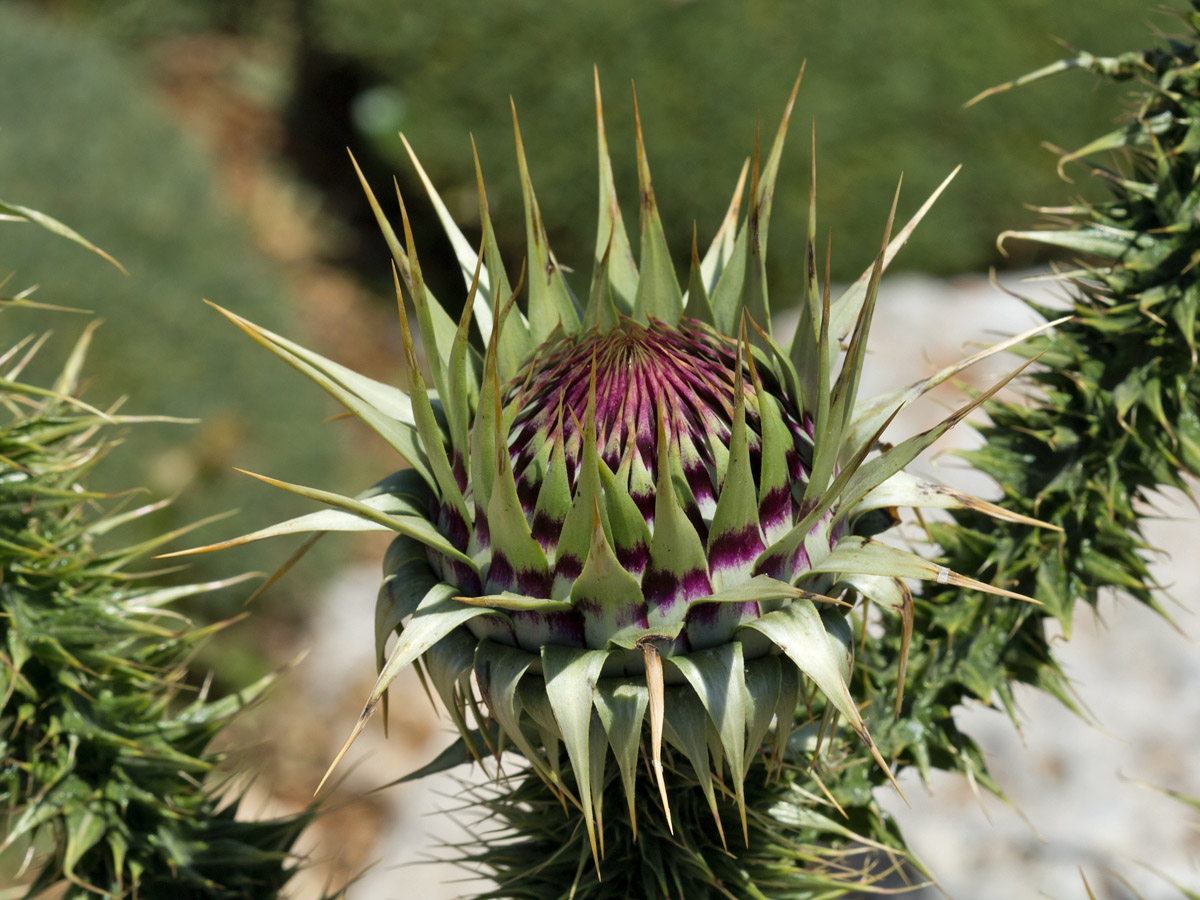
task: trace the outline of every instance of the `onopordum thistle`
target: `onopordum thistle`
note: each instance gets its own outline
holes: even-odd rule
[[[297,864],[289,851],[312,812],[263,822],[237,820],[238,801],[218,771],[223,756],[207,749],[211,740],[271,679],[214,701],[188,684],[186,663],[199,643],[225,623],[200,628],[171,608],[176,601],[244,580],[236,577],[219,583],[161,586],[129,567],[137,558],[179,536],[171,533],[132,547],[113,542],[120,526],[163,505],[122,510],[122,499],[87,490],[86,479],[121,427],[145,420],[99,409],[80,398],[78,389],[93,325],[85,330],[51,387],[30,383],[22,376],[43,342],[31,336],[0,352],[0,692],[0,793],[4,823],[0,860],[5,876],[28,884],[2,892],[5,897],[34,896],[53,886],[67,898],[181,897],[238,900],[275,898]],[[75,232],[34,210],[0,203],[3,218],[33,221],[87,245]],[[0,316],[9,308],[57,310],[22,293],[0,299]]]
[[[1190,34],[1149,49],[1106,58],[1080,53],[986,94],[1079,68],[1117,82],[1137,79],[1136,107],[1115,130],[1060,158],[1060,168],[1091,159],[1090,173],[1112,196],[1106,201],[1042,208],[1050,228],[1007,232],[1000,241],[1033,240],[1066,253],[1072,262],[1058,277],[1069,297],[1071,318],[1029,341],[1021,350],[1041,363],[1025,377],[1035,389],[1032,402],[989,402],[985,407],[990,424],[979,429],[985,445],[962,455],[1004,488],[1005,506],[1060,526],[1061,530],[1012,528],[1004,522],[957,512],[952,523],[930,524],[947,564],[987,574],[998,583],[1036,595],[1042,606],[994,604],[982,596],[958,593],[950,606],[945,593],[934,591],[917,598],[917,625],[928,638],[924,677],[930,687],[924,709],[950,708],[970,696],[989,703],[995,694],[1011,712],[1013,683],[1035,684],[1073,706],[1074,699],[1052,653],[1046,631],[1047,617],[1054,617],[1069,636],[1076,602],[1096,605],[1104,589],[1116,589],[1161,612],[1159,588],[1150,577],[1140,525],[1157,488],[1190,489],[1184,475],[1200,476],[1200,371],[1197,367],[1196,327],[1200,280],[1196,267],[1196,174],[1200,161],[1193,125],[1200,114],[1200,4],[1181,16]],[[934,754],[950,768],[962,768],[948,749],[963,746],[949,719],[940,724],[928,718],[887,749],[894,755],[926,761]],[[894,642],[870,667],[883,705],[899,645]],[[1045,319],[1060,319],[1063,309],[1029,303]]]
[[[814,865],[805,884],[805,855],[834,857],[852,831],[814,812],[819,805],[845,812],[812,772],[796,775],[796,760],[811,761],[840,718],[866,747],[828,764],[859,769],[871,759],[890,777],[850,691],[854,639],[847,611],[865,598],[896,614],[907,646],[913,609],[904,578],[970,587],[1021,605],[1026,599],[874,539],[894,522],[896,507],[971,508],[1030,526],[1037,522],[906,474],[907,463],[997,390],[997,386],[923,433],[888,446],[880,438],[897,412],[993,349],[880,398],[861,399],[857,389],[881,274],[943,186],[892,239],[890,218],[875,263],[836,300],[818,273],[814,162],[800,325],[791,341],[772,336],[765,261],[770,213],[792,98],[767,157],[747,163],[723,222],[703,259],[694,244],[686,291],[679,285],[662,230],[636,108],[641,237],[636,264],[615,194],[597,86],[600,201],[594,272],[582,304],[551,250],[516,130],[528,239],[526,269],[514,288],[495,243],[480,173],[481,251],[474,253],[417,161],[412,159],[457,253],[468,295],[458,324],[429,293],[401,200],[402,244],[367,185],[362,183],[392,252],[410,389],[407,393],[361,376],[225,310],[252,337],[333,394],[395,448],[407,465],[356,498],[263,478],[333,507],[206,548],[215,549],[288,533],[394,530],[376,610],[377,682],[346,746],[357,736],[402,668],[417,663],[462,734],[447,760],[513,747],[588,839],[567,862],[580,867],[590,854],[601,877],[613,827],[629,834],[612,873],[678,896],[748,896],[754,882],[733,852],[743,894],[730,894],[713,872],[696,880],[681,870],[705,858],[688,847],[708,828],[727,846],[720,796],[731,799],[739,840],[766,866],[774,854],[751,830],[765,815],[794,854],[779,870],[791,897],[853,883],[854,868],[843,863],[827,878]],[[411,301],[429,364],[432,391],[419,368],[404,298]],[[799,795],[813,805],[790,827],[782,811]],[[637,790],[638,754],[647,760],[654,787]],[[747,812],[747,776],[753,772],[757,808]],[[789,772],[763,794],[770,770]],[[529,286],[523,308],[515,303],[523,279]],[[774,721],[774,750],[761,752]],[[805,726],[790,741],[799,707]],[[647,807],[654,810],[653,838],[644,820]],[[614,823],[609,793],[622,799]],[[484,350],[471,342],[472,316]],[[707,806],[711,825],[695,818]]]
[[[1118,591],[1163,614],[1161,589],[1151,577],[1141,523],[1153,510],[1153,494],[1161,488],[1191,489],[1186,476],[1200,476],[1200,371],[1196,364],[1196,319],[1200,288],[1195,211],[1200,202],[1194,174],[1200,169],[1195,123],[1200,115],[1200,4],[1193,2],[1183,18],[1188,34],[1148,49],[1105,58],[1082,52],[980,96],[1077,69],[1136,86],[1134,102],[1118,128],[1061,157],[1060,168],[1083,166],[1111,196],[1103,201],[1044,207],[1048,228],[1007,232],[1000,241],[1027,240],[1055,248],[1070,260],[1057,277],[1068,305],[1028,303],[1034,311],[1057,326],[1021,345],[1020,352],[1039,361],[1024,378],[1026,396],[1020,401],[989,400],[984,407],[989,424],[977,428],[983,445],[961,455],[1002,487],[1005,507],[1055,524],[1062,530],[1030,529],[963,510],[928,524],[944,564],[1037,597],[1043,605],[997,603],[985,595],[927,585],[914,595],[914,631],[923,637],[909,649],[899,633],[884,629],[864,636],[852,684],[883,756],[928,775],[935,768],[958,772],[997,794],[1003,789],[990,778],[981,751],[949,714],[965,702],[996,703],[1016,719],[1014,689],[1021,683],[1042,689],[1078,711],[1077,699],[1059,666],[1050,636],[1052,618],[1069,637],[1077,602],[1096,606],[1105,592]],[[893,712],[898,660],[907,654],[910,683],[904,704]]]

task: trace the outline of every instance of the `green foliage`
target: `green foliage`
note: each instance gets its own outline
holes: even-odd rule
[[[159,505],[123,510],[129,498],[96,493],[84,484],[112,445],[115,429],[145,421],[101,411],[78,398],[84,359],[94,328],[87,327],[49,388],[22,379],[44,341],[28,337],[0,354],[0,628],[0,819],[4,824],[0,872],[19,880],[28,869],[27,897],[54,886],[64,898],[162,896],[227,900],[274,899],[296,866],[289,849],[313,812],[259,823],[237,820],[239,797],[222,783],[221,755],[207,749],[214,735],[269,685],[270,678],[215,701],[187,684],[187,663],[199,644],[220,626],[198,627],[171,608],[177,601],[243,580],[164,587],[129,567],[136,559],[178,536],[170,533],[133,545],[114,544],[114,536]],[[76,232],[35,211],[0,202],[6,217],[35,222],[90,247]],[[16,310],[47,312],[23,293],[0,301],[6,323]]]
[[[939,273],[977,270],[998,259],[993,239],[1026,197],[1054,187],[1034,140],[1036,115],[993,106],[961,110],[975,89],[1037,62],[1056,33],[1104,47],[1121,39],[1129,24],[1129,3],[1118,0],[986,2],[849,5],[838,0],[600,4],[586,0],[494,4],[360,0],[315,0],[302,24],[310,46],[365,73],[352,111],[357,125],[405,178],[395,132],[405,130],[460,223],[476,213],[469,132],[484,161],[513,158],[507,95],[514,98],[550,238],[563,264],[586,270],[591,248],[577,216],[592,207],[596,179],[586,162],[593,154],[589,105],[592,63],[597,64],[605,92],[618,195],[636,197],[636,171],[625,148],[633,144],[630,79],[637,84],[656,191],[669,200],[660,208],[670,247],[687,246],[697,221],[702,242],[711,237],[746,153],[744,135],[753,133],[759,112],[777,109],[805,59],[808,73],[796,125],[801,134],[784,153],[787,171],[806,170],[809,120],[815,118],[822,238],[833,228],[835,279],[856,277],[857,258],[843,249],[876,241],[898,171],[905,175],[906,196],[925,197],[960,162],[967,167],[903,256],[904,267]],[[803,267],[791,263],[802,251],[806,206],[802,183],[775,204],[775,262],[768,274],[776,299],[800,294]],[[1054,115],[1070,141],[1102,126],[1107,116],[1106,95],[1081,84],[1070,96],[1041,94],[1040,116]],[[492,213],[503,249],[520,246],[520,187],[509,165],[492,164],[486,169]]]
[[[716,822],[688,765],[667,752],[664,759],[668,795],[676,827],[669,829],[657,792],[639,791],[635,802],[638,827],[635,841],[625,814],[625,798],[614,767],[610,766],[603,801],[612,821],[602,829],[605,852],[598,880],[593,870],[587,834],[576,811],[560,804],[536,775],[525,775],[519,782],[471,789],[471,800],[489,814],[465,849],[463,862],[492,876],[500,887],[474,896],[510,900],[602,900],[615,897],[667,897],[691,900],[811,900],[844,896],[846,892],[920,882],[895,825],[862,789],[823,797],[820,779],[842,765],[851,767],[840,775],[844,786],[865,785],[866,762],[853,753],[843,758],[823,757],[821,772],[790,762],[780,766],[763,754],[754,759],[745,783],[750,842],[745,848],[731,796],[721,805],[722,822]]]
[[[154,516],[154,526],[163,530],[210,514],[247,506],[247,518],[269,520],[291,511],[272,491],[255,491],[232,468],[235,462],[267,472],[327,472],[335,457],[334,440],[312,438],[327,413],[315,396],[294,396],[288,373],[257,367],[253,350],[237,340],[201,299],[234,303],[281,327],[292,319],[281,274],[251,253],[248,228],[219,202],[212,162],[169,121],[139,71],[94,37],[48,21],[25,7],[0,5],[0,184],[7,201],[49,208],[113,252],[131,273],[97,272],[94,261],[64,241],[48,248],[41,232],[27,226],[6,228],[2,278],[11,270],[39,273],[39,300],[94,309],[106,321],[94,339],[87,393],[110,398],[133,396],[131,408],[165,410],[204,421],[194,428],[148,423],[131,445],[116,447],[93,478],[98,486],[130,487],[129,469],[139,472],[134,482],[164,495],[188,490],[178,506]],[[14,310],[8,327],[18,333],[41,329],[41,313]],[[59,358],[70,349],[66,334],[52,338],[43,357]],[[32,376],[47,378],[34,361]]]
[[[982,448],[963,454],[975,468],[993,477],[1003,490],[1005,507],[1061,527],[1062,532],[1029,528],[964,512],[945,523],[930,523],[946,565],[1039,598],[1043,606],[1014,604],[971,593],[936,590],[916,598],[914,640],[903,710],[894,720],[889,711],[896,695],[900,637],[866,641],[859,673],[862,688],[872,691],[871,720],[883,752],[927,772],[931,766],[966,772],[990,788],[978,749],[955,728],[948,712],[967,698],[1001,702],[1012,715],[1013,685],[1024,683],[1045,690],[1073,707],[1071,690],[1055,661],[1046,633],[1052,618],[1069,635],[1077,602],[1095,606],[1104,591],[1117,590],[1159,611],[1159,588],[1150,580],[1140,526],[1157,489],[1189,489],[1183,475],[1200,475],[1200,371],[1196,363],[1196,313],[1200,287],[1196,176],[1200,162],[1195,122],[1200,118],[1200,3],[1185,16],[1188,38],[1108,59],[1082,54],[1028,76],[1017,83],[1079,68],[1113,81],[1137,80],[1134,110],[1120,127],[1063,156],[1060,166],[1088,158],[1091,178],[1110,193],[1107,201],[1053,208],[1057,229],[1009,234],[1066,251],[1074,268],[1063,276],[1073,318],[1022,348],[1041,362],[1028,376],[1033,402],[988,402]],[[1049,321],[1063,311],[1033,306]]]
[[[369,143],[380,159],[367,170],[373,181],[410,172],[394,136],[406,130],[460,223],[478,215],[468,134],[474,134],[483,159],[511,159],[512,141],[506,101],[511,93],[526,128],[526,148],[562,264],[585,269],[591,248],[571,211],[592,209],[594,186],[590,116],[591,66],[596,63],[607,92],[614,149],[633,145],[631,98],[624,86],[635,80],[643,99],[651,164],[662,196],[679,199],[661,209],[669,246],[687,246],[695,221],[703,238],[714,230],[724,210],[722,202],[740,169],[759,111],[777,109],[805,59],[810,73],[802,112],[816,121],[824,222],[842,247],[876,239],[884,201],[901,170],[914,196],[926,196],[958,163],[968,164],[934,220],[916,236],[901,265],[940,274],[982,269],[999,260],[993,238],[1028,196],[1051,192],[1054,176],[1042,166],[1037,120],[1053,115],[1068,143],[1104,126],[1108,97],[1092,85],[1035,93],[1023,110],[992,105],[962,111],[961,105],[977,88],[1037,63],[1056,34],[1098,47],[1115,46],[1131,24],[1125,0],[1013,0],[1002,5],[981,0],[915,6],[872,2],[855,11],[838,0],[758,0],[749,4],[566,0],[479,5],[469,0],[311,0],[244,0],[200,4],[141,0],[56,0],[52,6],[127,47],[204,31],[264,38],[289,56],[291,150],[309,159],[334,208],[352,215],[352,184],[341,148]],[[493,165],[486,173],[501,248],[508,253],[521,245],[520,186],[509,165]],[[777,203],[778,234],[803,235],[805,203],[800,193]],[[768,275],[779,297],[799,295],[802,284],[782,252]],[[635,197],[636,171],[628,153],[618,152],[615,175],[620,196]],[[807,140],[798,140],[783,163],[790,169],[806,166]],[[835,279],[857,276],[851,254],[835,253]],[[686,158],[688,164],[668,168],[662,161]]]
[[[0,426],[0,707],[0,793],[7,817],[3,848],[46,850],[29,893],[64,881],[68,897],[87,897],[97,890],[153,896],[169,887],[174,896],[223,898],[274,897],[290,872],[288,849],[310,815],[254,824],[235,820],[237,801],[222,804],[220,785],[210,780],[221,758],[206,750],[211,738],[268,685],[266,680],[215,702],[187,687],[185,661],[213,628],[198,628],[169,608],[177,599],[225,585],[219,583],[171,588],[148,586],[128,563],[174,535],[136,546],[101,550],[102,536],[149,510],[103,512],[110,499],[87,490],[81,482],[109,447],[105,433],[128,420],[106,416],[74,398],[88,332],[52,389],[47,390],[5,379],[0,399],[5,421]],[[5,359],[10,366],[24,348],[18,343]]]
[[[285,20],[295,0],[206,0],[202,3],[183,0],[54,0],[53,4],[35,3],[41,6],[52,6],[57,15],[88,19],[107,35],[123,43],[148,41],[168,36],[234,32],[255,34],[272,31],[271,23]]]

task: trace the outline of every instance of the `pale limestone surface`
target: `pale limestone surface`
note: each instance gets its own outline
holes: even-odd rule
[[[988,798],[983,810],[962,778],[935,777],[932,795],[911,775],[901,779],[911,810],[891,792],[880,795],[950,896],[963,900],[1019,900],[1026,897],[1087,898],[1078,870],[1082,866],[1098,900],[1132,898],[1106,874],[1112,868],[1133,881],[1147,900],[1181,896],[1136,863],[1155,866],[1192,890],[1200,890],[1200,815],[1142,786],[1140,781],[1200,796],[1200,650],[1163,621],[1130,601],[1107,598],[1100,608],[1105,625],[1081,609],[1071,641],[1059,644],[1061,662],[1099,726],[1085,724],[1052,700],[1033,691],[1018,692],[1024,742],[1004,715],[979,706],[956,711],[956,720],[983,745],[996,778],[1036,831],[1010,809]],[[979,277],[944,281],[902,275],[884,282],[862,391],[870,395],[924,376],[975,349],[966,342],[992,342],[1038,324],[1036,316]],[[416,864],[439,852],[439,841],[462,840],[461,825],[436,810],[457,807],[455,779],[443,776],[383,793],[386,821],[366,858],[379,860],[349,892],[353,900],[433,900],[472,895],[452,866]],[[352,724],[371,682],[372,614],[378,573],[367,569],[347,571],[328,586],[324,609],[312,628],[313,649],[298,675],[311,703],[320,709],[324,755],[330,759]],[[346,762],[353,768],[340,797],[347,800],[427,762],[452,739],[446,724],[434,725],[422,691],[410,671],[393,687],[393,728],[406,722],[429,737],[422,742],[383,741],[379,728],[371,727]],[[1180,604],[1172,610],[1183,631],[1195,634],[1200,591],[1200,521],[1188,502],[1173,497],[1162,505],[1176,520],[1151,523],[1149,541],[1168,552],[1154,570]],[[920,472],[994,498],[996,488],[938,452],[918,462]],[[902,437],[933,424],[963,396],[945,388],[895,425],[893,435]],[[984,386],[1016,365],[1012,356],[982,363],[963,380]],[[336,852],[337,833],[317,831],[316,858]],[[938,448],[972,445],[971,431],[961,429]],[[1005,279],[1010,288],[1044,296],[1046,288]]]

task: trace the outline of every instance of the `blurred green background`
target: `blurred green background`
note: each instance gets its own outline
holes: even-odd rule
[[[772,233],[773,301],[782,304],[798,285],[806,208],[809,122],[816,119],[820,232],[833,231],[835,278],[851,278],[871,262],[897,177],[905,173],[900,215],[908,216],[956,164],[966,167],[896,265],[943,275],[1032,262],[998,256],[994,236],[1004,228],[1030,225],[1027,198],[1070,197],[1040,140],[1072,146],[1105,129],[1112,105],[1088,75],[1035,87],[964,110],[962,104],[981,90],[1065,56],[1052,35],[1098,53],[1121,51],[1149,19],[1168,31],[1172,20],[1129,0],[961,0],[950,3],[822,0],[649,0],[480,3],[456,0],[10,0],[0,7],[0,197],[59,216],[115,255],[131,272],[124,277],[76,248],[18,228],[6,229],[0,266],[18,288],[37,281],[41,300],[92,309],[105,320],[92,360],[88,399],[102,404],[128,394],[127,411],[202,417],[203,425],[158,426],[132,436],[108,464],[114,486],[140,485],[180,499],[161,527],[232,507],[244,510],[238,520],[207,528],[195,540],[217,540],[305,509],[304,504],[231,472],[233,465],[353,494],[385,471],[389,458],[352,423],[322,421],[336,409],[300,377],[273,360],[200,301],[206,297],[384,380],[401,378],[387,257],[345,154],[350,146],[382,198],[394,173],[410,202],[428,277],[449,307],[461,302],[462,285],[395,133],[404,130],[471,237],[477,209],[469,136],[478,141],[494,219],[510,259],[521,259],[524,227],[516,178],[508,97],[516,102],[538,195],[559,261],[588,275],[596,221],[592,67],[599,66],[619,192],[636,198],[630,82],[636,82],[658,202],[679,264],[685,262],[694,221],[702,244],[710,240],[759,125],[769,142],[800,64],[808,60],[776,200]],[[264,601],[266,611],[286,618],[305,608],[307,589],[354,549],[343,542]],[[288,548],[272,547],[200,563],[214,574],[282,563]],[[53,326],[65,343],[84,321],[5,313],[7,338]]]

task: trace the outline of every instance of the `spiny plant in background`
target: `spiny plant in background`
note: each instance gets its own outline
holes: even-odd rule
[[[881,274],[948,180],[892,240],[890,216],[876,262],[835,301],[819,274],[813,164],[802,319],[791,343],[773,337],[764,262],[777,173],[795,90],[766,159],[747,163],[718,234],[702,260],[694,241],[686,292],[679,285],[664,237],[635,106],[641,235],[636,264],[614,191],[597,83],[600,201],[593,275],[580,303],[550,247],[516,129],[528,243],[527,267],[514,286],[497,250],[480,173],[482,247],[474,253],[416,160],[412,160],[457,253],[469,296],[456,324],[425,286],[402,199],[403,244],[363,182],[394,259],[409,393],[364,378],[226,310],[224,314],[267,348],[325,388],[390,443],[407,464],[357,498],[263,478],[333,507],[200,550],[300,532],[394,530],[376,610],[377,682],[346,746],[357,736],[402,668],[415,664],[445,704],[462,736],[445,761],[513,747],[529,764],[530,781],[510,795],[501,790],[490,804],[523,838],[568,846],[566,881],[543,853],[489,847],[478,862],[513,881],[518,896],[591,896],[627,881],[632,891],[679,896],[833,896],[874,877],[844,858],[850,845],[897,848],[897,838],[867,794],[841,802],[822,785],[823,769],[889,774],[849,688],[854,644],[851,610],[869,601],[896,614],[907,647],[913,606],[903,578],[984,590],[1020,606],[1026,599],[874,539],[895,521],[895,507],[973,509],[1030,527],[1040,523],[906,474],[905,465],[1000,387],[993,388],[924,433],[887,446],[879,439],[897,412],[989,351],[880,398],[860,399],[858,385]],[[413,303],[434,391],[419,368],[403,295]],[[817,761],[839,718],[860,741]],[[637,789],[639,755],[646,759],[654,789]],[[851,804],[862,834],[823,815],[846,815]],[[589,856],[606,887],[580,879]],[[542,807],[564,811],[560,820],[527,812]],[[473,315],[483,352],[470,341]],[[774,748],[763,748],[774,721]]]
[[[1188,33],[1163,45],[1106,58],[1083,53],[981,94],[977,99],[1059,73],[1081,69],[1114,82],[1137,81],[1136,100],[1118,128],[1059,158],[1059,169],[1089,159],[1089,174],[1111,193],[1107,201],[1043,208],[1050,228],[1007,232],[1000,239],[1034,241],[1067,254],[1071,261],[1057,276],[1069,297],[1070,320],[1061,321],[1062,309],[1030,302],[1031,309],[1058,325],[1019,347],[1041,363],[1026,376],[1026,402],[989,401],[983,406],[990,424],[978,428],[984,444],[962,456],[1003,487],[1005,508],[1055,524],[1060,530],[1028,529],[966,511],[928,524],[945,565],[1038,597],[1042,605],[994,603],[987,595],[928,586],[914,597],[914,630],[923,640],[911,648],[894,632],[868,633],[851,682],[883,756],[928,774],[932,767],[957,771],[1002,796],[974,742],[956,728],[947,711],[967,701],[999,704],[1016,720],[1014,687],[1034,685],[1080,711],[1047,637],[1052,618],[1069,637],[1077,602],[1095,607],[1106,591],[1126,594],[1165,616],[1161,589],[1150,576],[1140,522],[1153,510],[1154,492],[1167,487],[1191,492],[1186,476],[1200,476],[1200,371],[1197,367],[1196,321],[1200,295],[1196,173],[1200,168],[1196,123],[1200,118],[1200,3],[1180,15]],[[904,656],[922,689],[909,691],[895,718],[889,715],[896,689],[896,664]]]
[[[122,499],[89,491],[84,482],[123,426],[148,420],[96,408],[79,397],[79,385],[93,325],[86,328],[52,386],[44,388],[21,379],[45,338],[27,337],[0,353],[0,748],[0,797],[4,824],[0,868],[9,884],[27,884],[0,892],[5,897],[35,896],[54,886],[62,897],[275,898],[296,867],[289,849],[313,813],[261,822],[236,820],[239,801],[218,769],[222,756],[207,749],[214,735],[268,686],[270,678],[214,702],[188,684],[186,664],[199,643],[228,622],[200,628],[170,609],[176,601],[242,581],[242,577],[204,584],[161,587],[130,567],[134,560],[178,536],[175,532],[135,546],[111,545],[114,532],[162,504],[122,510]],[[34,222],[95,249],[58,221],[26,208],[0,203],[0,217]],[[28,291],[0,299],[0,306],[62,310],[32,301]]]

